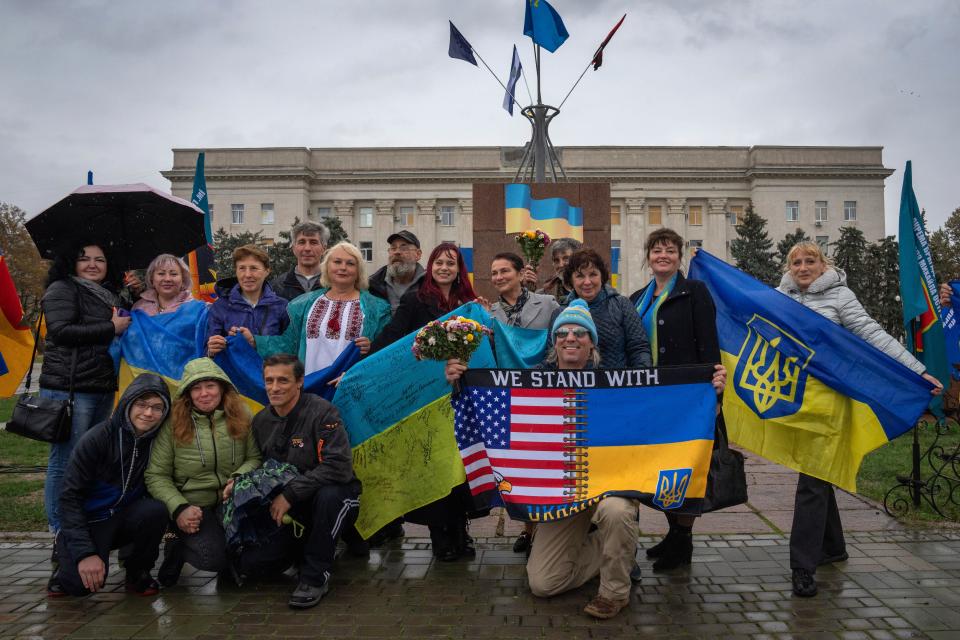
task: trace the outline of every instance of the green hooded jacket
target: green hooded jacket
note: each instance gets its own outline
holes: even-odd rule
[[[221,408],[209,416],[194,410],[192,414],[195,429],[193,439],[185,444],[175,441],[172,420],[167,421],[156,436],[145,478],[147,489],[153,497],[163,502],[173,519],[187,506],[211,507],[218,503],[224,487],[232,477],[255,469],[261,465],[261,455],[251,431],[241,440],[230,438],[225,415]],[[176,394],[178,400],[195,382],[213,379],[234,387],[227,375],[209,357],[191,360],[185,367]]]

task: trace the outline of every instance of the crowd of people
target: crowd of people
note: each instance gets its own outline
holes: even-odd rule
[[[143,283],[113,270],[109,247],[81,240],[70,244],[54,261],[42,307],[48,331],[40,384],[43,396],[74,399],[70,441],[51,445],[45,491],[48,525],[57,534],[48,595],[84,595],[104,588],[111,549],[120,549],[127,591],[148,596],[177,583],[184,563],[238,582],[299,567],[299,581],[288,602],[292,608],[314,607],[328,590],[337,542],[342,538],[352,553],[365,554],[367,547],[403,535],[403,520],[428,526],[435,558],[447,562],[476,556],[468,520],[478,516],[465,483],[447,496],[413,511],[364,541],[354,528],[363,489],[353,471],[349,440],[338,411],[328,400],[302,390],[305,377],[350,355],[352,362],[376,352],[465,303],[477,300],[503,325],[548,332],[548,352],[539,369],[634,368],[699,364],[714,365],[713,387],[722,395],[728,373],[721,364],[714,303],[705,285],[682,274],[684,239],[670,228],[657,229],[648,236],[643,253],[653,279],[628,298],[611,287],[609,267],[597,251],[565,237],[548,246],[555,271],[540,287],[541,275],[515,253],[497,253],[489,266],[496,301],[476,297],[459,247],[446,242],[432,248],[423,267],[420,240],[407,229],[389,236],[388,263],[368,278],[362,253],[347,241],[328,247],[329,231],[319,223],[296,224],[291,235],[296,267],[272,278],[269,256],[253,244],[240,247],[232,253],[236,276],[217,283],[218,298],[208,309],[204,356],[187,362],[175,393],[157,375],[141,374],[113,405],[119,382],[109,347],[131,324],[128,308],[152,316],[206,303],[192,299],[189,269],[180,258],[164,253],[150,263]],[[513,550],[528,553],[527,574],[532,593],[545,597],[568,591],[599,575],[599,591],[583,610],[594,618],[612,618],[628,603],[631,584],[641,578],[635,558],[640,502],[634,498],[610,497],[571,518],[525,527]],[[793,246],[779,290],[877,347],[941,387],[907,351],[869,318],[819,245],[807,242]],[[798,597],[816,594],[815,567],[847,558],[833,486],[801,473],[790,546],[793,589]],[[278,532],[259,544],[238,549],[227,546],[222,511],[238,480],[268,460],[293,465],[296,475],[263,510]],[[254,415],[213,357],[229,348],[231,336],[240,336],[263,357],[263,381],[269,405]],[[668,535],[646,551],[655,571],[668,571],[692,562],[694,517],[667,514]],[[454,383],[469,364],[453,359],[446,364],[445,377]],[[295,537],[290,522],[302,523],[307,534]],[[152,578],[162,543],[165,560]]]

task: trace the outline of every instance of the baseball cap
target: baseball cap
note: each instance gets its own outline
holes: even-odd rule
[[[388,245],[397,240],[401,240],[415,246],[420,250],[420,243],[416,235],[407,230],[401,230],[401,231],[394,233],[387,238]]]

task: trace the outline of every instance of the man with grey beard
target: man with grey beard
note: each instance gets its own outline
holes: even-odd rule
[[[389,236],[387,240],[389,245],[388,254],[388,263],[372,275],[369,280],[369,292],[390,302],[392,312],[396,311],[400,299],[409,289],[418,290],[425,273],[424,269],[418,262],[422,255],[418,238],[411,231],[402,230]]]

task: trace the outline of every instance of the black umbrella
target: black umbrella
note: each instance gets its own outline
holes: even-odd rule
[[[287,463],[282,463],[269,458],[260,468],[236,477],[231,495],[224,505],[223,522],[227,544],[232,549],[245,546],[254,546],[267,541],[278,532],[279,528],[269,514],[269,506],[275,497],[280,494],[287,483],[298,476],[296,467]],[[295,532],[300,524],[296,523]]]
[[[144,268],[160,253],[184,255],[206,243],[204,215],[202,210],[186,200],[164,193],[145,184],[139,183],[126,185],[89,185],[80,187],[58,202],[26,222],[26,226],[43,258],[52,258],[70,238],[87,239],[109,250],[119,270]]]

